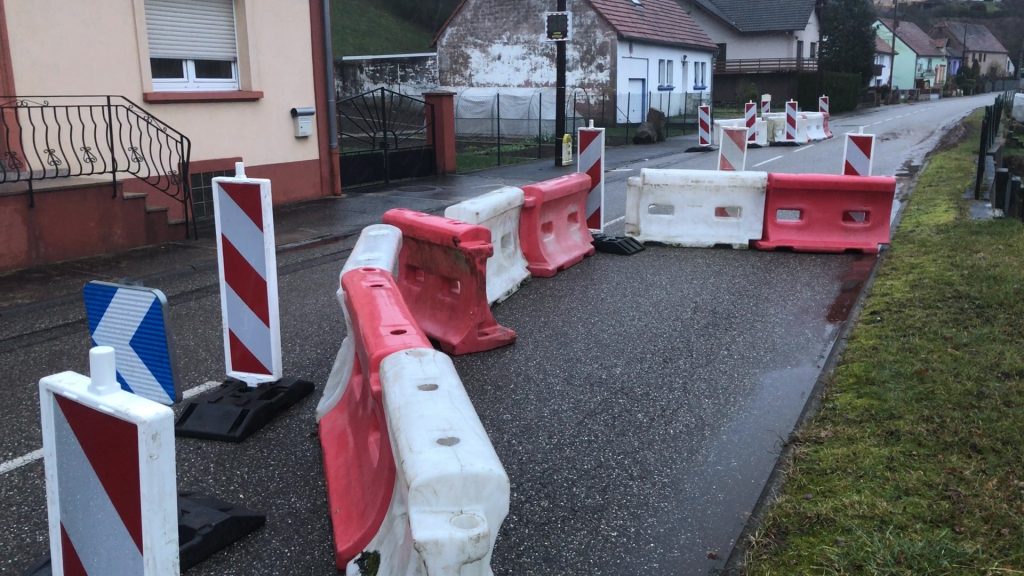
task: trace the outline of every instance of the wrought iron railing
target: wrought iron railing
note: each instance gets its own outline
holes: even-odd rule
[[[719,60],[715,62],[715,72],[727,74],[734,73],[750,74],[801,71],[818,71],[818,59],[810,58],[780,58],[778,59],[747,59]]]
[[[182,203],[186,227],[195,235],[189,183],[190,139],[127,98],[111,95],[89,96],[0,96],[0,184],[24,182],[27,186],[29,205],[34,206],[34,181],[110,175],[114,197],[117,193],[118,175],[129,175]]]

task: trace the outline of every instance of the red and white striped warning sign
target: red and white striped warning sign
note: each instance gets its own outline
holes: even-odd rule
[[[235,178],[213,178],[213,192],[217,239],[226,369],[228,376],[241,380],[252,386],[281,379],[281,353],[276,260],[270,180],[245,178],[243,166],[236,166]]]
[[[875,143],[875,134],[847,134],[847,137],[844,150],[843,175],[868,176],[872,175],[873,161],[873,155]]]
[[[823,115],[823,126],[826,138],[832,138],[833,136],[829,126],[830,114],[830,104],[829,97],[823,94],[819,99],[819,110]]]
[[[797,101],[790,100],[785,103],[786,118],[786,122],[784,138],[786,142],[797,142]]]
[[[744,111],[745,125],[747,129],[748,142],[756,142],[756,130],[755,126],[757,117],[757,111],[755,103],[751,101],[744,105]]]
[[[51,557],[54,575],[159,575],[179,573],[176,479],[175,475],[173,411],[165,406],[122,390],[116,380],[113,347],[95,347],[90,353],[92,379],[69,371],[41,379],[40,391]]]
[[[745,165],[747,149],[747,128],[743,127],[722,127],[722,135],[720,143],[718,163],[718,170],[723,171],[741,171],[745,170]]]
[[[605,184],[603,177],[605,162],[605,128],[584,127],[578,129],[578,172],[587,173],[591,178],[592,187],[587,197],[587,225],[589,229],[603,232],[604,228],[603,212]]]
[[[762,116],[766,115],[771,113],[771,94],[765,94],[761,96],[761,112]]]
[[[711,109],[710,105],[700,105],[698,108],[698,145],[702,147],[709,147],[712,145],[711,132]]]

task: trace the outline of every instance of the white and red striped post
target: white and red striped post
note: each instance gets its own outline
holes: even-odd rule
[[[786,123],[784,137],[784,142],[797,143],[797,102],[793,100],[790,100],[785,103],[786,117]]]
[[[856,176],[871,176],[873,167],[873,156],[875,145],[875,134],[847,134],[844,150],[843,175]]]
[[[761,97],[760,107],[761,109],[761,114],[763,118],[763,116],[771,113],[771,94],[763,94]]]
[[[604,232],[604,207],[605,185],[603,177],[605,162],[605,128],[594,128],[592,120],[589,127],[582,127],[578,129],[578,172],[585,173],[591,177],[592,187],[587,197],[587,225],[589,229]]]
[[[727,127],[723,126],[719,150],[718,165],[718,171],[741,171],[745,170],[745,166],[747,151],[747,128],[743,127]]]
[[[90,378],[73,372],[64,372],[43,378],[39,384],[52,574],[62,575],[130,574],[144,576],[179,575],[178,522],[175,458],[174,414],[171,408],[122,390],[116,378],[115,349],[101,345],[90,350]]]
[[[709,147],[713,144],[711,136],[711,109],[710,105],[700,105],[698,108],[698,145],[702,147]]]
[[[747,129],[747,138],[748,142],[752,143],[756,141],[756,130],[757,110],[754,102],[750,101],[744,105],[744,111],[745,125]]]
[[[217,240],[226,371],[228,376],[242,381],[251,386],[280,380],[282,373],[277,271],[270,180],[246,178],[243,164],[238,162],[235,177],[213,178],[213,193]]]
[[[826,94],[819,97],[819,112],[823,114],[823,125],[826,138],[832,138],[833,135],[829,127],[830,111],[830,105],[829,98]]]

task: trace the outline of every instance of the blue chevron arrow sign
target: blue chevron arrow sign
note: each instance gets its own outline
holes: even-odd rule
[[[181,400],[181,393],[177,384],[166,314],[167,300],[161,290],[93,281],[86,284],[83,293],[92,346],[112,346],[115,350],[117,379],[124,390],[165,405],[171,405]]]

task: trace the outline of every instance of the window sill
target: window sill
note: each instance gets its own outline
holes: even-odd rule
[[[224,102],[243,102],[256,101],[263,98],[263,91],[154,91],[143,93],[143,100],[148,103],[158,104],[163,103],[201,103]]]

